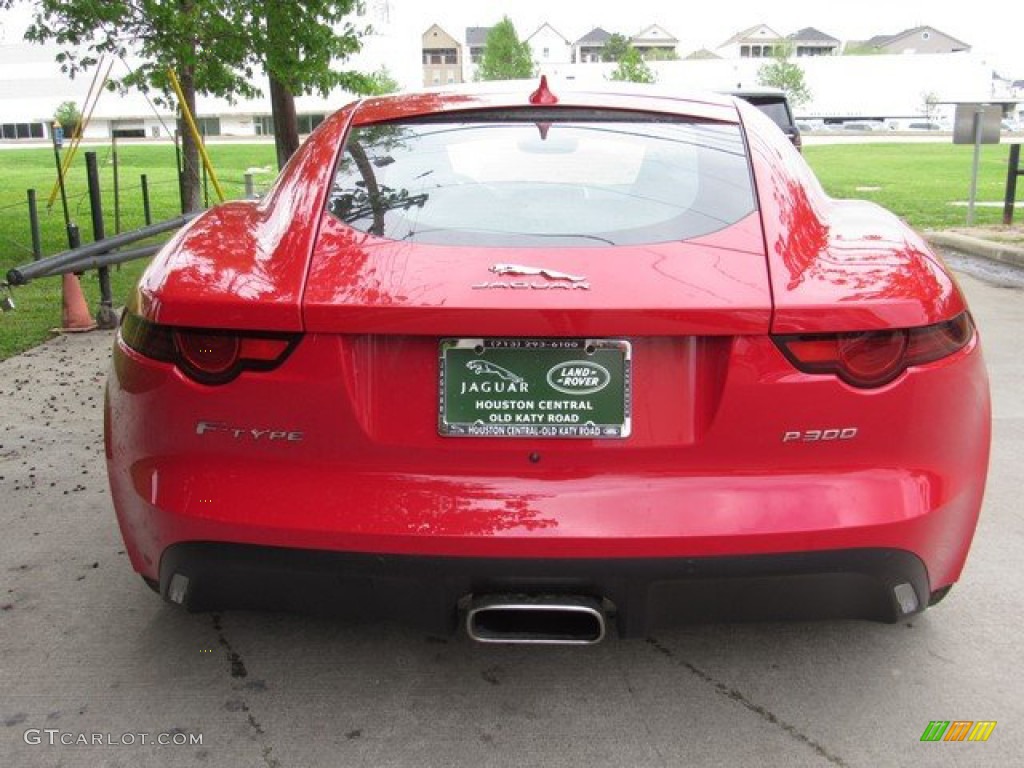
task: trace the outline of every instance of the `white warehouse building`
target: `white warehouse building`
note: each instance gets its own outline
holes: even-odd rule
[[[796,110],[798,117],[823,119],[910,118],[923,116],[925,95],[932,94],[941,102],[1015,99],[1003,81],[994,81],[992,69],[979,54],[961,52],[948,54],[803,57],[798,60],[812,95],[811,102]],[[47,139],[54,113],[62,102],[71,101],[84,106],[92,73],[71,80],[61,73],[54,59],[56,48],[29,44],[9,41],[0,44],[0,142]],[[165,107],[154,107],[142,94],[105,92],[100,98],[86,133],[86,139],[106,139],[112,136],[164,138],[174,130],[173,114]],[[698,89],[727,90],[757,87],[757,71],[765,61],[751,58],[651,61],[661,86],[684,91]],[[403,31],[375,19],[375,34],[366,40],[363,52],[347,66],[371,72],[386,64],[391,75],[405,88],[417,88],[423,82],[420,33]],[[200,128],[208,136],[254,137],[271,133],[270,100],[266,97],[235,102],[199,96],[197,110]],[[555,80],[588,86],[604,84],[615,65],[598,62],[568,64],[567,39],[545,24],[532,36],[536,57],[548,53],[547,63],[537,61],[539,68],[557,76]],[[354,98],[340,90],[325,98],[305,95],[295,100],[302,134],[308,132],[325,116]],[[113,77],[123,76],[127,64],[114,62]],[[939,117],[950,118],[949,106]]]

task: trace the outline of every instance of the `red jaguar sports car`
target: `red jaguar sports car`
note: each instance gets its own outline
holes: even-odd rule
[[[666,624],[699,620],[848,617],[895,621],[940,600],[962,573],[982,503],[990,439],[989,391],[978,335],[956,280],[916,233],[874,203],[830,199],[786,136],[755,107],[728,95],[571,89],[542,82],[363,99],[341,109],[311,134],[264,199],[217,205],[180,230],[148,267],[122,317],[106,396],[106,453],[114,507],[133,567],[166,599],[195,610],[229,607],[308,610],[399,620],[492,642],[590,643],[611,631],[634,637]]]

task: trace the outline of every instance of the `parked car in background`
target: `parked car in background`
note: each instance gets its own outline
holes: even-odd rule
[[[895,131],[950,131],[949,126],[944,125],[938,121],[922,119],[891,119],[885,121],[883,125],[890,130]]]
[[[105,449],[113,503],[131,564],[166,600],[198,610],[229,606],[292,608],[404,620],[488,642],[593,643],[613,628],[638,637],[667,624],[707,619],[845,617],[896,622],[939,601],[960,577],[977,523],[986,476],[990,433],[989,389],[978,334],[957,282],[916,232],[873,202],[831,199],[775,123],[743,99],[706,92],[683,96],[648,87],[553,91],[542,78],[539,86],[510,83],[358,100],[326,119],[302,145],[263,200],[230,202],[205,211],[168,242],[143,273],[117,334],[105,402]]]
[[[730,91],[731,95],[739,97],[752,104],[764,113],[778,126],[797,149],[802,151],[802,141],[801,132],[797,125],[786,93],[779,89],[746,89]]]
[[[886,127],[881,121],[869,120],[846,120],[841,125],[842,130],[849,131],[877,131],[882,130]]]

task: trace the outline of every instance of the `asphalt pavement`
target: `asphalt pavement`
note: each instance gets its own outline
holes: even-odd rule
[[[195,766],[288,768],[315,766],[787,766],[1017,766],[1024,754],[1024,651],[1019,640],[1024,590],[1020,468],[1024,463],[1024,362],[1020,342],[1024,319],[1024,280],[960,277],[981,330],[994,398],[994,447],[985,507],[965,573],[943,604],[896,626],[850,621],[713,625],[682,628],[641,640],[612,639],[588,648],[480,646],[462,637],[438,638],[389,624],[348,624],[329,619],[249,612],[192,615],[160,601],[131,570],[117,530],[106,484],[102,443],[102,392],[112,338],[109,332],[60,337],[0,365],[0,766]],[[988,742],[921,742],[921,735],[932,720],[996,721]]]

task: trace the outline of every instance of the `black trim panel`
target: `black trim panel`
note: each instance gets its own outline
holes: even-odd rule
[[[622,559],[524,559],[429,557],[300,550],[214,542],[188,542],[168,547],[161,560],[160,592],[166,598],[175,573],[189,578],[184,604],[193,611],[235,608],[294,611],[376,620],[399,620],[439,634],[451,633],[457,628],[460,601],[467,596],[505,593],[585,595],[605,600],[614,607],[612,619],[622,636],[635,637],[669,625],[715,621],[788,620],[852,618],[894,622],[905,616],[892,593],[896,584],[911,583],[917,596],[919,612],[929,603],[930,589],[925,565],[914,555],[903,550],[861,549],[735,557]]]

